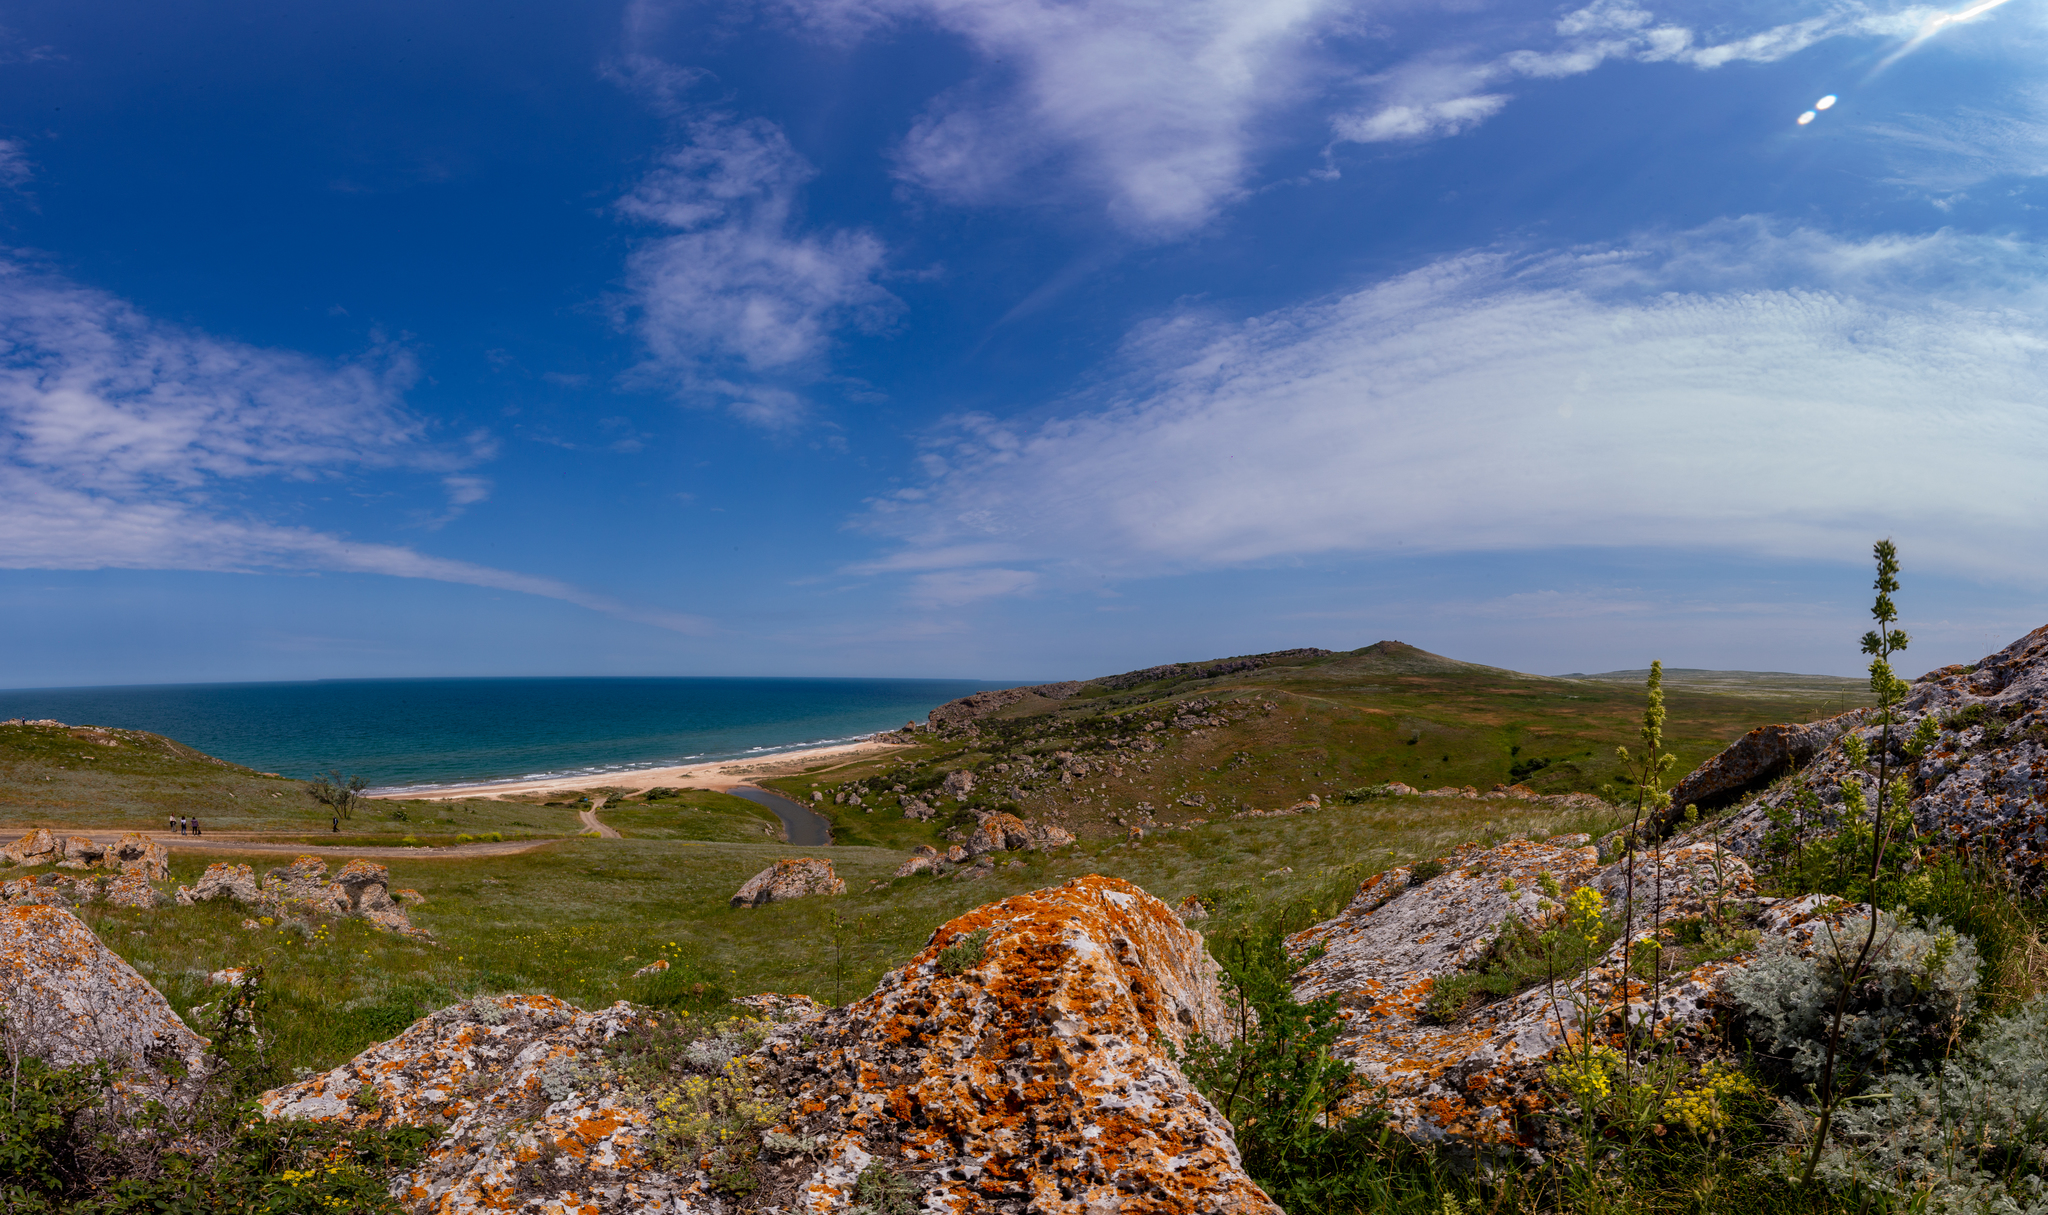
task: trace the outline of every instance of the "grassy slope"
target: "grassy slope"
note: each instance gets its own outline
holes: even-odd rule
[[[417,888],[428,900],[410,914],[441,943],[422,946],[345,921],[313,939],[271,928],[244,929],[245,911],[220,904],[138,911],[98,907],[86,912],[108,944],[155,982],[182,1013],[210,998],[203,976],[223,966],[264,965],[280,1004],[281,1047],[287,1066],[327,1067],[411,1021],[404,1009],[437,1005],[476,991],[546,990],[589,1008],[648,993],[632,972],[658,957],[673,961],[673,981],[702,982],[729,994],[769,990],[806,993],[831,1002],[865,995],[886,970],[907,960],[944,921],[984,903],[1088,873],[1119,875],[1171,901],[1200,892],[1243,903],[1302,898],[1334,909],[1362,877],[1390,864],[1441,853],[1464,841],[1606,827],[1606,820],[1536,806],[1400,799],[1294,817],[1222,823],[1156,835],[1134,844],[1086,843],[1056,852],[1013,855],[989,877],[887,879],[903,858],[896,850],[835,846],[829,853],[850,894],[734,910],[726,901],[742,882],[780,857],[806,854],[788,845],[578,838],[518,856],[456,861],[408,860],[390,864],[394,886]],[[205,860],[181,855],[173,859],[174,880],[191,882]],[[287,858],[258,858],[258,872]]]
[[[831,855],[851,894],[735,911],[725,901],[743,880],[796,849],[752,837],[766,812],[724,795],[699,793],[605,807],[602,816],[632,839],[572,839],[517,857],[392,863],[393,882],[429,897],[413,916],[442,942],[423,946],[345,922],[314,938],[239,926],[246,912],[220,906],[89,912],[110,945],[144,970],[182,1010],[206,999],[203,974],[224,965],[265,964],[279,996],[281,1047],[292,1065],[326,1066],[409,1022],[416,1009],[478,990],[544,989],[586,1006],[648,994],[631,972],[659,956],[676,962],[671,978],[733,992],[793,990],[832,1000],[864,994],[948,918],[991,900],[1095,871],[1125,877],[1171,901],[1199,891],[1242,903],[1293,900],[1334,908],[1361,877],[1384,866],[1507,834],[1602,829],[1610,823],[1539,805],[1397,798],[1285,818],[1223,820],[1237,802],[1265,807],[1393,778],[1420,785],[1499,783],[1516,757],[1554,760],[1528,783],[1550,790],[1593,788],[1614,778],[1612,746],[1632,739],[1642,691],[1617,681],[1538,679],[1383,645],[1306,664],[1080,698],[1035,716],[1015,715],[829,771],[768,782],[829,813],[838,829]],[[236,828],[298,832],[325,824],[297,788],[160,742],[86,752],[77,739],[0,733],[0,816],[66,825],[149,825],[168,812],[201,812],[213,833]],[[907,848],[972,819],[961,806],[929,824],[903,819],[893,783],[928,792],[947,770],[1066,750],[1103,759],[1111,739],[1157,739],[1155,752],[1123,751],[1122,774],[1024,790],[1018,809],[1063,817],[1085,837],[1072,849],[1010,857],[991,877],[887,880]],[[1670,736],[1686,767],[1753,725],[1843,708],[1846,687],[1673,692]],[[349,828],[361,843],[436,830],[575,833],[576,799],[559,794],[522,800],[444,804],[376,803]],[[1192,698],[1234,703],[1243,719],[1201,732],[1141,729]],[[1208,825],[1112,844],[1112,828],[1145,800],[1161,823],[1209,817]],[[871,791],[866,810],[832,804],[831,793],[863,779]],[[1000,805],[1005,784],[985,768],[979,801]],[[176,879],[196,878],[205,858],[176,856]],[[1207,813],[1167,803],[1198,792],[1212,804]],[[284,858],[256,858],[258,872]]]
[[[977,802],[1012,803],[1024,814],[1061,821],[1083,834],[1107,838],[1129,821],[1178,823],[1244,808],[1276,808],[1300,799],[1398,779],[1421,788],[1471,785],[1483,790],[1510,780],[1517,762],[1549,761],[1521,781],[1541,793],[1625,791],[1614,747],[1635,742],[1644,692],[1640,682],[1611,677],[1545,678],[1458,662],[1391,642],[1348,653],[1207,680],[1148,685],[1104,694],[1096,687],[1067,702],[1030,701],[982,722],[974,733],[958,732],[834,772],[765,781],[835,819],[837,838],[896,846],[937,840],[942,824],[905,823],[893,785],[905,784],[913,796],[945,770],[964,767],[978,771]],[[1667,689],[1667,743],[1685,772],[1755,725],[1813,718],[1868,702],[1859,681],[1765,675],[1753,681],[1712,672]],[[1082,759],[1110,758],[1122,773],[1093,773],[1070,786],[1044,780],[1010,794],[1011,779],[993,774],[993,764],[1031,756],[1040,764],[1056,750],[1074,750]],[[1143,730],[1194,699],[1258,709],[1224,726],[1201,730]],[[859,810],[833,803],[836,793],[863,780],[871,791]],[[1141,753],[1109,740],[1149,738],[1162,747]]]

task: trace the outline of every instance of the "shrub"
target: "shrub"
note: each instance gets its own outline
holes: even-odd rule
[[[1962,1054],[1929,1073],[1897,1072],[1879,1078],[1862,1099],[1836,1114],[1835,1139],[1823,1155],[1819,1170],[1831,1180],[1905,1200],[1910,1208],[1934,1213],[2023,1212],[2033,1215],[2048,1209],[2048,1190],[2041,1179],[2048,1170],[2048,999],[2036,998],[2011,1017],[1995,1020]]]
[[[1879,912],[1875,945],[1847,993],[1836,1084],[1844,1091],[1855,1091],[1859,1081],[1884,1070],[1938,1057],[1954,1042],[1973,1003],[1978,981],[1978,957],[1974,942],[1935,920],[1923,928],[1905,927],[1887,913]],[[1761,1053],[1802,1085],[1820,1081],[1824,1069],[1830,1022],[1862,937],[1870,928],[1867,918],[1855,915],[1837,927],[1818,929],[1811,956],[1802,956],[1779,942],[1768,946],[1753,962],[1730,973],[1727,988],[1742,1010],[1744,1028]]]

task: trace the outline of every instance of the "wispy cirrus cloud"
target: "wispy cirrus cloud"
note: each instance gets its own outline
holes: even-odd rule
[[[1425,50],[1366,82],[1378,98],[1373,104],[1334,115],[1330,125],[1338,141],[1365,143],[1426,140],[1462,134],[1501,111],[1513,98],[1502,89],[1516,80],[1558,79],[1590,72],[1609,62],[1670,63],[1708,70],[1739,62],[1768,63],[1783,59],[1829,39],[1848,36],[1906,38],[1923,28],[1934,9],[1919,7],[1883,11],[1854,3],[1830,5],[1812,15],[1745,33],[1720,32],[1709,37],[1682,20],[1664,19],[1631,0],[1598,0],[1558,18],[1547,32],[1547,45],[1484,52],[1466,45]],[[1531,37],[1536,31],[1515,31],[1514,37]]]
[[[1187,311],[1142,328],[1127,342],[1125,373],[1031,428],[972,417],[935,440],[926,483],[876,503],[864,526],[900,541],[899,568],[951,552],[960,571],[996,564],[975,555],[1000,545],[1002,569],[1147,574],[1235,567],[1325,554],[1538,551],[1637,546],[1809,559],[1853,557],[1886,532],[1915,547],[1919,562],[1996,581],[2037,582],[2048,567],[2048,487],[2039,476],[2048,436],[2048,249],[1954,234],[1850,240],[1744,221],[1661,239],[1540,256],[1482,252],[1446,259],[1345,296],[1233,322]]]
[[[1327,75],[1316,61],[1316,35],[1356,6],[1336,0],[1106,0],[1084,5],[1044,0],[829,0],[786,7],[814,26],[857,31],[896,21],[925,20],[966,40],[984,64],[976,76],[933,99],[905,136],[896,154],[901,179],[948,201],[977,204],[1041,203],[1079,192],[1099,199],[1116,226],[1143,239],[1169,239],[1199,228],[1244,190],[1254,170],[1260,123],[1280,104],[1313,93]]]
[[[487,435],[452,445],[434,442],[402,401],[417,372],[406,350],[387,346],[356,362],[337,364],[218,339],[154,321],[122,301],[16,259],[0,256],[0,501],[0,567],[56,569],[329,570],[432,579],[534,594],[675,630],[704,631],[703,620],[626,605],[564,583],[267,520],[247,505],[259,485],[322,482],[365,470],[408,470],[440,477],[451,512],[484,500],[490,482],[464,469],[490,447]]]

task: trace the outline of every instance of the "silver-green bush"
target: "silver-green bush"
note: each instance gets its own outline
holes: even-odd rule
[[[2032,1000],[2015,1015],[1994,1021],[1955,1057],[1926,1072],[1896,1072],[1879,1078],[1862,1098],[1845,1106],[1837,1115],[1835,1137],[1823,1156],[1819,1172],[1834,1182],[1852,1182],[1905,1199],[1910,1208],[1934,1215],[2048,1215],[2048,1093],[2048,996]]]
[[[1973,1005],[1980,961],[1974,942],[1933,920],[1924,927],[1905,926],[1880,911],[1875,946],[1849,995],[1838,1059],[1838,1082],[1853,1092],[1859,1079],[1943,1057],[1954,1043]],[[1858,915],[1835,928],[1820,928],[1807,955],[1780,944],[1767,946],[1755,961],[1730,973],[1726,987],[1740,1007],[1745,1030],[1760,1053],[1786,1069],[1794,1080],[1810,1085],[1820,1079],[1835,1005],[1870,923]]]

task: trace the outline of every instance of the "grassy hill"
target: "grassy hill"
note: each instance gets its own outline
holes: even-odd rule
[[[838,839],[904,845],[971,820],[970,806],[1004,806],[1101,839],[1133,825],[1174,825],[1397,781],[1421,788],[1522,784],[1540,793],[1628,793],[1614,748],[1636,742],[1647,671],[1549,678],[1459,661],[1390,640],[1349,652],[1292,651],[1272,662],[1214,675],[1203,672],[1260,657],[1187,664],[1062,685],[973,714],[942,708],[935,729],[905,734],[903,751],[837,770],[766,782],[834,817]],[[1685,772],[1756,725],[1811,719],[1869,703],[1860,681],[1773,673],[1683,671],[1667,677],[1667,743]],[[930,799],[945,774],[958,768],[975,774],[975,793],[928,827],[902,818],[905,798]],[[862,796],[858,808],[840,802],[853,792]]]

